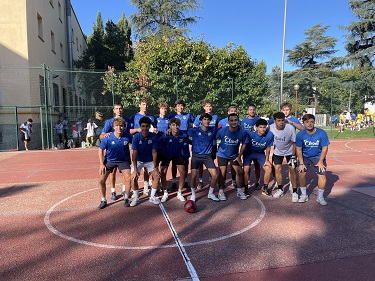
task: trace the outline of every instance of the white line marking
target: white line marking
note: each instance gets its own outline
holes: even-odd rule
[[[113,249],[138,250],[160,249],[167,248],[173,248],[178,246],[175,244],[168,245],[146,246],[122,246],[105,244],[95,243],[75,238],[64,234],[59,231],[53,227],[49,219],[55,208],[64,202],[69,200],[74,197],[90,191],[97,190],[97,188],[93,188],[70,196],[58,202],[51,207],[46,213],[44,218],[44,222],[47,227],[50,231],[56,235],[68,240],[81,244],[97,247]],[[250,229],[254,227],[260,223],[264,217],[266,212],[265,206],[261,200],[254,196],[252,197],[258,202],[261,207],[261,212],[258,218],[252,223],[248,226],[238,231],[231,234],[219,237],[212,239],[204,240],[196,242],[188,243],[184,244],[185,247],[212,243],[233,237],[241,234]]]
[[[173,236],[176,242],[178,248],[183,258],[187,268],[193,281],[199,281],[199,278],[196,271],[191,262],[186,252],[183,244],[179,238],[177,233],[173,226],[173,225],[163,205],[164,204],[159,204],[160,210],[161,208],[162,213],[165,218]]]

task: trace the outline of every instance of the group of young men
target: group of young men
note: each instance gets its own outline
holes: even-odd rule
[[[278,198],[284,195],[282,172],[282,164],[285,158],[289,165],[289,178],[292,195],[292,202],[305,202],[309,200],[306,190],[306,172],[311,166],[318,176],[318,194],[317,201],[322,205],[328,205],[323,196],[326,183],[326,158],[329,142],[328,137],[324,130],[315,127],[315,117],[310,114],[303,115],[303,126],[296,117],[290,115],[292,105],[288,103],[282,104],[281,111],[274,114],[273,119],[265,120],[256,115],[256,105],[249,105],[246,118],[240,120],[235,105],[228,106],[228,117],[219,120],[218,116],[212,113],[212,102],[204,101],[202,105],[205,112],[195,118],[190,113],[184,112],[185,104],[183,100],[177,100],[174,105],[176,111],[167,118],[168,105],[164,102],[159,104],[159,116],[155,117],[148,113],[148,99],[140,99],[139,105],[140,111],[129,119],[123,116],[123,108],[121,104],[115,104],[113,110],[115,117],[106,121],[100,140],[99,154],[100,170],[99,189],[101,198],[100,209],[107,207],[106,192],[106,181],[108,176],[111,188],[111,201],[117,200],[115,185],[117,168],[122,173],[124,202],[125,206],[136,206],[139,202],[138,179],[142,169],[144,170],[144,181],[143,192],[154,205],[167,201],[171,189],[167,187],[167,170],[172,162],[172,187],[176,187],[178,199],[183,202],[186,200],[182,193],[184,188],[189,188],[191,192],[190,200],[197,200],[196,190],[204,187],[202,181],[203,165],[207,169],[210,175],[209,179],[208,198],[214,201],[223,201],[227,199],[225,194],[227,167],[231,166],[232,184],[236,189],[237,198],[245,200],[249,197],[251,164],[254,164],[256,177],[255,190],[262,190],[262,194]],[[157,195],[160,181],[163,194],[161,200]],[[273,173],[276,184],[272,187],[268,187]],[[260,184],[261,169],[264,171],[263,188]],[[190,163],[190,187],[187,181],[189,161]],[[176,178],[178,169],[180,176],[177,188]],[[298,194],[297,179],[302,193]],[[133,151],[130,158],[129,143]],[[216,186],[218,186],[218,193],[214,193]],[[217,159],[218,170],[215,163]]]

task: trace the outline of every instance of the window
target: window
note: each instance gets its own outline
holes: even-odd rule
[[[54,104],[57,108],[58,107],[60,106],[59,93],[59,86],[55,83],[53,83],[53,90],[54,100]]]
[[[59,19],[61,23],[62,21],[62,7],[59,1],[58,3],[58,9]]]
[[[62,43],[60,43],[60,47],[61,61],[64,62],[64,51]]]
[[[54,54],[56,54],[55,45],[55,36],[52,30],[51,32],[51,49]]]
[[[37,12],[37,16],[38,30],[38,36],[44,43],[43,36],[43,23],[42,18]]]

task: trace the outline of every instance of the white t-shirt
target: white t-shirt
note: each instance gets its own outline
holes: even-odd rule
[[[91,123],[87,123],[86,130],[87,128],[87,137],[93,137],[95,134],[95,130],[98,126],[93,122]]]
[[[293,154],[293,144],[295,143],[296,139],[296,134],[295,130],[293,126],[289,124],[285,124],[284,130],[280,130],[276,129],[276,124],[274,123],[270,125],[270,131],[273,133],[274,137],[274,154],[280,156],[288,156]]]

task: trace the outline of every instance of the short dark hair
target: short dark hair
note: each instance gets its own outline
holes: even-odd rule
[[[203,113],[202,115],[201,113],[199,120],[202,121],[204,117],[205,118],[206,118],[210,120],[211,122],[212,118],[212,115],[208,113]]]
[[[31,123],[33,122],[33,121],[30,117],[27,121]]]
[[[275,120],[278,119],[285,119],[285,114],[282,112],[276,112],[273,116],[273,117]]]
[[[261,125],[267,126],[268,124],[267,120],[261,118],[257,120],[255,126],[257,127]]]
[[[182,104],[185,108],[186,105],[185,102],[181,99],[177,99],[174,104],[175,108],[178,104]]]
[[[292,104],[288,102],[284,102],[280,105],[280,109],[282,109],[284,107],[290,107],[288,108],[292,109]]]
[[[315,116],[312,114],[306,114],[302,117],[302,121],[304,122],[310,119],[313,119],[315,122]]]
[[[143,117],[139,120],[139,125],[144,124],[152,125],[151,124],[152,122],[150,118],[145,116]]]
[[[235,116],[238,118],[239,118],[238,114],[234,113],[232,113],[228,115],[228,121],[230,117]]]
[[[177,118],[173,117],[175,118],[171,118],[169,122],[171,125],[173,123],[179,125],[181,124],[181,120]]]

